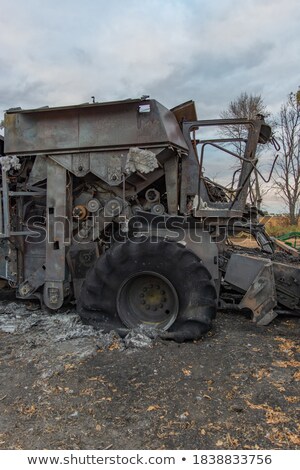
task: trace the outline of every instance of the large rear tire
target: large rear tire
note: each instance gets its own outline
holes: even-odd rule
[[[178,243],[161,239],[151,239],[143,237],[121,243],[116,243],[98,259],[88,273],[82,288],[78,308],[78,312],[83,319],[106,330],[113,329],[121,332],[124,327],[133,328],[142,325],[155,328],[163,332],[160,336],[180,341],[197,339],[211,328],[212,321],[216,314],[216,290],[210,274],[196,254]]]

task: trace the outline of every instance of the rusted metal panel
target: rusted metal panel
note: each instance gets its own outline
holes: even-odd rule
[[[68,230],[66,201],[67,197],[66,182],[66,170],[55,162],[48,158],[47,161],[47,231],[46,254],[46,261],[45,266],[46,268],[44,290],[44,301],[47,307],[53,309],[57,309],[63,304],[64,296],[65,266],[65,247],[69,242],[70,230]]]
[[[300,304],[300,266],[296,264],[288,264],[276,262],[273,262],[274,274],[275,278],[278,302],[288,308],[292,309],[299,308]]]
[[[153,146],[170,145],[186,149],[187,147],[179,126],[173,113],[155,100],[140,101],[130,100],[131,101],[74,106],[59,108],[51,108],[23,111],[8,111],[5,115],[5,153],[18,155],[77,151],[110,148],[138,146],[144,147]]]
[[[197,119],[197,115],[194,101],[190,99],[190,101],[185,102],[171,109],[171,110],[174,114],[175,115],[178,122],[180,123],[184,121],[196,121]]]
[[[243,291],[247,291],[250,286],[253,282],[260,271],[264,266],[270,263],[270,260],[259,257],[244,255],[233,253],[228,261],[225,278],[225,282],[230,284],[242,290]]]
[[[171,215],[177,215],[178,213],[179,192],[178,177],[178,170],[179,156],[174,156],[176,157],[171,158],[165,162],[164,167],[165,171],[166,187],[167,196],[168,212]]]
[[[258,325],[268,325],[278,314],[273,310],[277,304],[277,299],[275,285],[273,266],[271,260],[263,258],[233,253],[227,265],[225,277],[225,282],[245,293],[238,307],[242,309],[246,308],[252,311],[252,321]]]

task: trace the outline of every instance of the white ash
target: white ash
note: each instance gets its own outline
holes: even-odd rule
[[[146,174],[151,172],[159,166],[155,153],[149,150],[144,150],[137,147],[133,147],[129,149],[129,150],[125,167],[125,172],[129,175],[137,171],[141,173]]]
[[[3,169],[3,170],[8,171],[12,169],[17,170],[21,168],[21,164],[18,157],[14,156],[4,156],[0,157],[0,163]]]
[[[142,325],[132,330],[128,333],[124,339],[124,341],[126,348],[146,348],[152,346],[153,342],[162,332],[154,328],[149,328],[149,326],[144,326]]]
[[[127,352],[133,354],[141,348],[149,348],[157,334],[154,330],[143,327],[131,331],[123,340],[115,330],[107,333],[88,325],[84,325],[77,313],[73,310],[62,313],[51,312],[45,308],[39,308],[32,311],[33,306],[24,302],[14,302],[0,301],[0,331],[14,336],[16,347],[10,351],[10,357],[21,361],[25,360],[33,364],[39,374],[39,380],[43,381],[69,368],[76,369],[79,364],[107,351],[116,354]],[[5,344],[5,336],[0,338]]]

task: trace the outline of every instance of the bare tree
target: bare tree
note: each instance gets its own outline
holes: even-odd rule
[[[243,91],[235,100],[230,102],[228,108],[220,113],[221,118],[226,119],[237,119],[241,118],[254,119],[259,115],[268,115],[266,106],[261,95],[253,95]],[[259,210],[261,205],[263,193],[260,186],[256,169],[254,169],[253,176],[251,180],[249,195],[252,204],[256,206]],[[247,136],[247,126],[235,125],[223,127],[221,130],[222,136],[226,138],[241,139],[245,139]],[[236,141],[231,144],[233,147],[236,154],[243,157],[244,149],[244,143],[241,141]],[[259,155],[261,149],[259,146],[257,150],[257,155]]]
[[[299,218],[300,200],[300,123],[300,106],[299,93],[290,93],[287,102],[282,105],[279,117],[278,130],[278,139],[281,146],[281,150],[275,170],[274,184],[279,190],[279,195],[288,207],[290,222],[292,225],[297,224]]]

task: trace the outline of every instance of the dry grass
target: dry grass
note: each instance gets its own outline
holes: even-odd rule
[[[293,225],[289,224],[289,217],[282,215],[284,216],[265,216],[261,218],[259,222],[265,225],[265,229],[268,235],[274,237],[279,237],[288,233],[293,232],[300,232],[300,217],[299,220],[298,225]],[[243,247],[253,248],[257,248],[258,246],[255,238],[246,232],[241,232],[232,237],[229,237],[230,241],[235,245]],[[288,241],[291,243],[291,246],[294,246],[294,240],[293,238]],[[298,239],[296,245],[297,248],[300,247],[300,239]]]
[[[286,234],[290,232],[298,232],[300,231],[300,227],[296,225],[280,226],[282,225],[272,225],[266,224],[266,228],[265,226],[267,232],[270,236],[274,236],[277,237]]]

